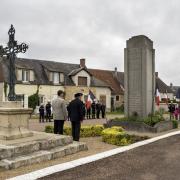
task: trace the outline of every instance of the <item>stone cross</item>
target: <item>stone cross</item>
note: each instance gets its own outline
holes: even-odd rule
[[[15,30],[12,24],[8,32],[9,37],[9,41],[7,45],[7,47],[0,46],[0,56],[7,56],[7,58],[9,61],[9,80],[8,85],[9,83],[9,89],[8,100],[10,101],[14,101],[16,100],[15,87],[16,80],[15,69],[15,64],[16,54],[19,53],[25,53],[28,48],[28,47],[25,43],[21,43],[19,46],[17,43],[17,41],[15,41]]]

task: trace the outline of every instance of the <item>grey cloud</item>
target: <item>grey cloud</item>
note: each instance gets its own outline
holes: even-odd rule
[[[179,33],[180,25],[179,21],[180,17],[180,2],[177,0],[168,1],[158,0],[109,0],[48,0],[33,0],[29,1],[19,0],[1,0],[0,13],[0,41],[3,45],[8,41],[7,32],[11,23],[13,23],[16,29],[16,38],[19,43],[23,41],[30,45],[27,53],[19,55],[21,57],[61,61],[75,63],[79,63],[79,58],[85,57],[87,60],[87,65],[92,68],[113,69],[116,65],[119,70],[123,71],[123,67],[124,49],[126,45],[126,40],[135,35],[144,34],[153,40],[156,51],[156,71],[158,71],[161,78],[167,83],[173,82],[175,84],[180,85],[180,76],[177,68],[180,64],[179,60],[180,38]]]

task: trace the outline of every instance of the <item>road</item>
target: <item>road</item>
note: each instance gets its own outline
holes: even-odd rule
[[[57,173],[40,179],[47,180],[53,179],[64,180],[180,180],[180,135],[176,135],[141,147],[136,148],[132,150],[116,155],[85,165],[81,166],[62,172]]]

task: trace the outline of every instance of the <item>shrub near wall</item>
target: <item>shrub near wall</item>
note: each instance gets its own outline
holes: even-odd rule
[[[82,126],[80,132],[80,136],[83,137],[92,137],[101,136],[102,131],[104,130],[104,126],[102,125],[95,125],[93,126]],[[64,129],[64,134],[67,135],[71,135],[71,127],[67,126],[65,126]],[[54,130],[53,126],[46,126],[45,128],[45,132],[49,133],[53,133],[54,131]]]
[[[115,145],[122,146],[128,145],[136,142],[139,141],[144,140],[149,138],[146,136],[142,136],[130,135],[126,133],[122,127],[117,126],[113,126],[113,127],[105,129],[102,132],[102,141],[107,143]]]

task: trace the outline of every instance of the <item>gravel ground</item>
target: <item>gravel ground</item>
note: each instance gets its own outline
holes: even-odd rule
[[[62,172],[51,175],[40,179],[43,180],[49,180],[53,179],[66,180],[180,180],[180,173],[179,169],[180,165],[180,135],[176,135],[141,147],[116,155],[85,165],[81,166]]]
[[[66,162],[70,161],[84,157],[98,153],[106,151],[112,149],[117,148],[117,146],[112,145],[104,143],[101,141],[101,137],[96,137],[92,138],[81,138],[81,141],[87,143],[89,149],[88,151],[84,151],[71,155],[65,156],[67,157],[59,158],[54,160],[42,162],[41,163],[28,166],[26,166],[11,170],[6,170],[0,171],[0,179],[4,179],[24,174],[40,169],[50,166]]]

